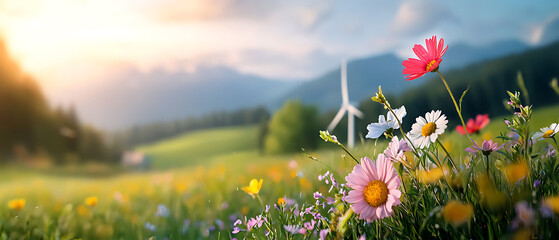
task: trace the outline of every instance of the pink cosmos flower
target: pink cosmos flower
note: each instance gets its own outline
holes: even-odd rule
[[[492,152],[494,152],[499,150],[505,145],[503,144],[499,146],[497,142],[493,142],[492,140],[484,140],[481,147],[475,142],[473,143],[475,144],[470,147],[466,147],[465,151],[473,153],[475,153],[478,151],[483,151],[481,152],[485,155],[489,155]]]
[[[457,132],[463,135],[466,135],[466,131],[470,134],[475,133],[479,131],[489,124],[490,120],[488,116],[488,114],[483,114],[485,115],[478,114],[475,120],[470,118],[466,124],[466,129],[465,131],[462,125],[457,126],[456,129]]]
[[[444,45],[444,39],[441,38],[437,45],[437,38],[438,37],[434,36],[430,39],[425,39],[427,50],[422,46],[418,44],[414,45],[413,50],[415,54],[419,57],[419,59],[409,58],[401,63],[405,67],[402,74],[405,74],[406,81],[413,80],[420,77],[429,72],[433,72],[437,70],[441,61],[442,61],[442,57],[445,53],[448,47],[443,49]]]
[[[402,193],[398,189],[401,183],[400,179],[391,161],[383,154],[379,154],[376,161],[376,166],[372,160],[367,157],[361,159],[361,164],[357,164],[351,173],[346,177],[347,185],[353,189],[349,193],[345,198],[348,203],[352,204],[351,207],[355,213],[359,215],[359,218],[371,222],[376,219],[380,219],[388,217],[393,213],[392,207],[401,203],[399,199]]]
[[[393,161],[401,161],[405,159],[404,151],[405,152],[410,151],[412,150],[405,139],[399,140],[398,136],[394,136],[388,146],[385,150],[384,153],[386,157]]]

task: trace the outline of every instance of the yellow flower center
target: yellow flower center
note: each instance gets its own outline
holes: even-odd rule
[[[424,137],[427,137],[434,133],[436,129],[436,124],[432,122],[430,122],[423,126],[421,133]]]
[[[553,135],[554,131],[555,130],[549,130],[545,132],[542,137],[545,138],[549,138]]]
[[[426,67],[426,71],[430,71],[430,69],[436,62],[436,60],[433,60],[429,62]]]
[[[388,196],[388,189],[386,183],[380,180],[374,180],[369,183],[365,189],[363,193],[364,198],[367,203],[371,206],[374,207],[378,207],[385,203],[386,203]]]

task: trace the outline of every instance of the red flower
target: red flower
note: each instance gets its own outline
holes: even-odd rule
[[[475,120],[473,119],[469,119],[466,125],[466,128],[469,134],[471,134],[479,131],[489,124],[490,120],[488,116],[488,114],[483,114],[485,115],[478,114]],[[456,127],[456,131],[463,135],[467,134],[463,127],[464,126],[460,125]]]
[[[437,70],[441,61],[442,61],[442,57],[445,53],[448,47],[443,49],[444,45],[444,39],[441,38],[437,45],[437,38],[438,37],[434,36],[430,39],[425,39],[427,50],[422,46],[418,44],[414,45],[413,50],[415,54],[420,58],[418,59],[412,58],[408,58],[408,60],[403,61],[402,65],[404,66],[403,74],[407,75],[405,80],[407,81],[415,79],[420,77],[429,72],[433,72]]]

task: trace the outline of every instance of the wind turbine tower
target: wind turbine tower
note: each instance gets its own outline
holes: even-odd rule
[[[336,126],[343,117],[347,111],[348,115],[348,142],[347,144],[349,148],[354,146],[355,137],[354,116],[361,118],[363,118],[364,114],[354,106],[350,104],[348,95],[347,74],[347,64],[344,58],[341,65],[341,85],[342,101],[342,105],[340,109],[330,124],[329,123],[328,130],[331,132]]]

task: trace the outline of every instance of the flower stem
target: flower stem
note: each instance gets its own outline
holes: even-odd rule
[[[347,149],[343,144],[339,143],[338,143],[353,160],[358,164],[359,164],[359,162]]]
[[[448,151],[447,150],[439,139],[438,137],[437,140],[437,141],[446,154],[450,161],[450,164],[451,162],[453,168],[458,171],[458,170]]]
[[[261,206],[264,211],[265,207],[262,200],[259,195],[260,194],[255,194],[255,196],[258,200],[259,201]]]
[[[404,133],[402,125],[399,119],[393,110],[389,105],[385,103],[385,107],[393,114],[399,126],[400,131],[404,138],[408,141],[410,145],[413,149],[414,150],[414,154],[419,158],[419,156],[417,150],[410,139],[409,140],[408,136]]]
[[[489,169],[489,156],[487,155],[485,155],[486,159],[486,167],[487,177],[490,178]]]
[[[461,109],[458,105],[447,83],[441,73],[440,73],[438,69],[437,72],[442,80],[453,102],[460,119],[463,127],[469,139],[472,140],[472,139],[467,129],[461,113]]]

